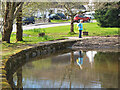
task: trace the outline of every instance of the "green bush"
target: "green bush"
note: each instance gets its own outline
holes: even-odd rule
[[[120,27],[120,2],[119,2],[114,5],[117,5],[113,7],[112,5],[108,3],[105,5],[104,4],[104,8],[96,10],[95,13],[95,17],[99,23],[100,26],[103,27]]]

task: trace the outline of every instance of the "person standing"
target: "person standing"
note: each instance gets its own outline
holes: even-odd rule
[[[79,24],[76,26],[78,26],[79,34],[79,38],[82,38],[82,34],[83,26],[82,21],[84,20],[80,20]]]

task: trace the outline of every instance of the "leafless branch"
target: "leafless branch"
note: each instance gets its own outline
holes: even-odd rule
[[[13,21],[15,19],[18,13],[21,9],[24,3],[25,2],[21,2],[17,8],[14,14]]]

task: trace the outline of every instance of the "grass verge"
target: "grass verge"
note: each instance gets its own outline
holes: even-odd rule
[[[51,20],[52,23],[59,23],[66,22],[70,22],[70,20]]]
[[[25,30],[23,33],[23,40],[25,41],[16,42],[16,37],[15,33],[12,33],[11,38],[11,44],[10,44],[3,42],[2,43],[2,48],[3,54],[2,52],[3,56],[5,56],[10,55],[20,51],[20,50],[28,48],[33,46],[33,44],[36,44],[40,42],[48,41],[52,40],[63,39],[67,37],[78,36],[79,30],[78,32],[77,25],[76,23],[74,26],[74,29],[75,33],[69,33],[70,31],[70,25],[64,26],[51,27],[42,29],[37,29]],[[103,28],[98,26],[97,23],[83,23],[83,27],[86,28],[82,31],[88,31],[89,35],[87,36],[106,36],[110,35],[108,36],[118,35],[118,28]],[[38,37],[38,34],[42,32],[43,33],[45,33],[45,36],[43,37]]]

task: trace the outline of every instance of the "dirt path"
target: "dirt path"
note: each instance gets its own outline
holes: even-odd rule
[[[73,48],[82,48],[91,49],[89,48],[94,49],[114,49],[119,50],[120,49],[120,45],[119,40],[120,38],[116,37],[102,37],[96,36],[94,37],[90,37],[87,39],[83,39],[79,41],[73,45]],[[87,37],[82,37],[85,38]]]

